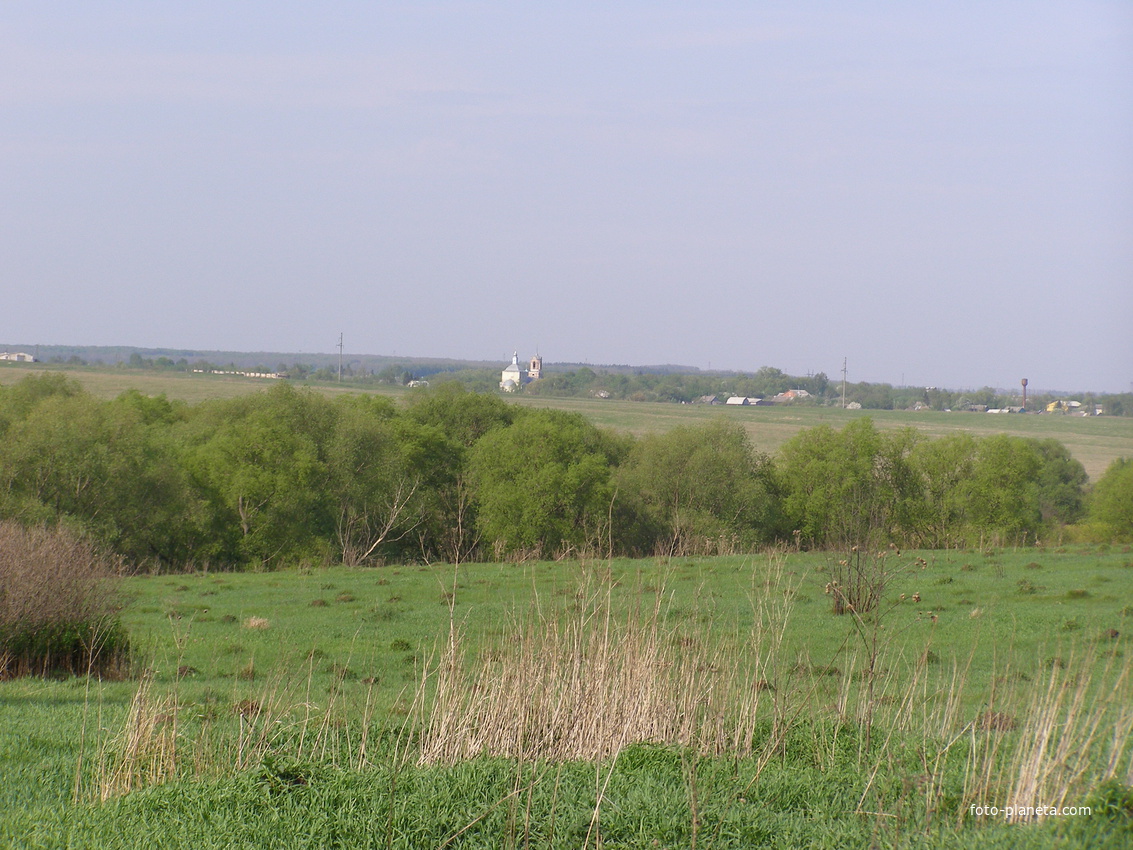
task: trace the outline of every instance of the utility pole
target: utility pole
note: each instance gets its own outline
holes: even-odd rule
[[[844,356],[844,360],[842,370],[842,409],[846,409],[846,389],[847,367],[847,360]]]
[[[341,384],[342,378],[342,369],[343,347],[343,335],[340,331],[340,339],[338,345],[339,352],[338,371],[338,380]]]

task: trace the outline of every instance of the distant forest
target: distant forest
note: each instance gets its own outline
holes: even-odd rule
[[[752,373],[704,371],[679,365],[642,366],[547,363],[543,379],[523,386],[522,393],[560,397],[594,397],[636,401],[691,403],[716,395],[721,402],[729,396],[766,398],[791,390],[806,390],[810,397],[792,400],[791,404],[840,405],[843,399],[843,383],[822,373],[796,377],[768,365]],[[125,369],[177,371],[206,370],[236,370],[283,374],[294,381],[325,382],[340,380],[338,355],[184,351],[180,350],[56,346],[41,347],[40,358],[45,362],[75,365],[99,365]],[[342,359],[341,380],[359,388],[379,386],[403,386],[415,381],[454,381],[475,392],[497,391],[503,363],[350,354]],[[847,382],[844,389],[845,402],[870,410],[904,410],[923,406],[931,410],[1000,409],[1022,406],[1021,387],[1004,388],[955,389],[897,386],[886,383]],[[1057,392],[1035,390],[1028,393],[1028,410],[1041,410],[1054,401],[1072,399],[1081,403],[1080,411],[1092,413],[1099,406],[1105,415],[1133,416],[1133,393]]]

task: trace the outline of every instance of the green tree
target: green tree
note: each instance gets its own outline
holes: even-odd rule
[[[680,426],[664,434],[646,436],[635,445],[618,472],[617,481],[622,497],[639,501],[662,550],[668,554],[745,549],[770,541],[779,529],[779,507],[775,481],[769,458],[753,450],[743,426],[721,419],[699,427]]]
[[[814,395],[820,397],[824,397],[830,386],[829,377],[823,372],[819,372],[805,381],[805,388]]]
[[[196,509],[190,481],[181,466],[165,425],[148,425],[139,409],[128,403],[98,401],[85,394],[73,395],[55,394],[38,403],[24,419],[12,424],[0,448],[0,482],[8,498],[6,511],[25,521],[66,519],[82,527],[112,549],[134,561],[183,562],[195,543],[192,521]]]
[[[1090,494],[1088,503],[1089,517],[1091,521],[1100,525],[1105,533],[1114,541],[1126,542],[1133,541],[1133,459],[1119,458],[1110,464],[1106,471],[1094,486]]]
[[[187,406],[182,402],[171,402],[164,393],[157,396],[147,396],[136,389],[130,389],[123,393],[115,400],[116,404],[132,409],[138,413],[144,423],[148,425],[158,424],[169,425],[183,420],[187,414]]]
[[[201,489],[213,495],[224,526],[237,529],[239,559],[266,567],[305,557],[329,557],[334,533],[336,512],[326,453],[335,426],[336,411],[331,402],[309,391],[301,392],[282,382],[265,392],[216,404],[194,418],[192,436],[198,443],[187,452],[187,462]]]
[[[43,373],[26,376],[11,387],[0,387],[0,437],[13,422],[26,418],[34,407],[45,399],[56,396],[71,397],[80,395],[84,393],[79,382],[60,373]]]
[[[436,495],[450,484],[457,471],[459,450],[436,426],[419,424],[403,417],[388,416],[365,399],[342,404],[327,451],[330,478],[328,488],[335,502],[335,539],[343,564],[360,565],[375,557],[395,554],[405,556],[415,549],[430,548],[429,533],[444,523],[436,516],[441,511]]]
[[[785,495],[784,510],[793,527],[804,541],[816,546],[830,545],[842,547],[905,539],[916,523],[921,501],[920,480],[909,458],[919,437],[910,429],[880,433],[869,418],[856,419],[839,432],[825,425],[801,431],[784,444],[780,451],[780,467]]]
[[[406,411],[406,419],[420,426],[438,429],[448,442],[445,464],[448,475],[434,479],[424,506],[426,513],[421,532],[423,554],[453,562],[469,559],[479,546],[482,530],[477,518],[477,507],[467,470],[471,447],[485,435],[510,426],[520,410],[492,393],[470,391],[457,381],[447,380],[437,383],[424,392],[414,395]]]
[[[965,495],[967,484],[973,477],[978,442],[971,434],[961,433],[933,440],[921,440],[913,449],[909,459],[921,480],[924,496],[915,523],[917,545],[927,548],[949,547],[962,545],[967,525],[967,503]]]
[[[924,499],[919,524],[918,544],[931,547],[957,545],[990,536],[1033,537],[1053,527],[1075,521],[1082,514],[1082,486],[1087,478],[1084,470],[1060,442],[999,435],[978,439],[964,433],[918,444],[910,457],[923,485]]]
[[[1076,522],[1084,515],[1084,488],[1089,478],[1082,464],[1074,458],[1062,443],[1052,438],[1029,440],[1041,459],[1036,481],[1039,512],[1043,523],[1049,527],[1064,525]]]
[[[756,394],[764,396],[774,395],[783,392],[791,388],[792,379],[776,367],[762,366],[753,377],[753,381],[756,388]]]
[[[407,418],[420,424],[436,426],[450,439],[462,446],[469,447],[490,431],[510,425],[516,416],[517,408],[494,395],[469,391],[456,381],[442,381],[412,398],[406,412]]]
[[[979,439],[971,477],[960,485],[961,495],[965,502],[965,514],[972,534],[991,535],[1014,540],[1033,539],[1038,535],[1042,522],[1038,481],[1044,460],[1032,440],[1000,434]]]
[[[614,494],[611,478],[611,463],[617,459],[617,444],[579,415],[549,410],[531,410],[518,417],[510,427],[494,429],[480,438],[471,449],[469,461],[469,482],[476,504],[479,528],[484,538],[500,554],[527,552],[550,557],[566,550],[598,546],[609,538],[608,520]]]

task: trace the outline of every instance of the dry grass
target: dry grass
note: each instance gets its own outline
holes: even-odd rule
[[[1016,811],[1035,806],[1063,806],[1075,801],[1098,780],[1117,778],[1125,784],[1133,784],[1133,765],[1128,745],[1133,719],[1133,690],[1131,686],[1130,663],[1111,656],[1101,679],[1107,684],[1103,689],[1089,676],[1076,674],[1086,665],[1071,657],[1064,669],[1053,664],[1044,687],[1037,687],[1026,712],[1022,735],[1008,767],[1011,783],[1006,805]],[[1095,775],[1095,766],[1100,763],[1106,766],[1100,778]]]
[[[436,665],[425,671],[421,691],[431,691],[431,700],[419,699],[418,706],[429,706],[422,721],[421,762],[447,764],[484,754],[530,759],[565,760],[603,760],[630,744],[645,742],[691,748],[706,754],[750,755],[757,744],[757,734],[765,703],[776,703],[780,713],[789,692],[769,681],[770,660],[777,654],[780,629],[771,620],[786,613],[788,593],[780,593],[777,604],[763,609],[755,632],[739,640],[721,639],[687,617],[670,618],[664,587],[649,595],[637,595],[647,602],[623,615],[615,614],[610,583],[592,581],[580,588],[566,613],[537,615],[475,661],[466,657],[463,634],[455,625]],[[773,584],[782,591],[782,561],[772,559]]]
[[[124,727],[117,738],[108,743],[100,761],[98,775],[98,796],[101,801],[171,779],[176,774],[178,737],[176,728],[178,716],[176,702],[170,696],[159,696],[154,693],[152,676],[147,674],[142,677],[131,704]]]
[[[285,663],[269,675],[237,676],[245,681],[264,680],[251,697],[235,694],[226,708],[202,712],[202,706],[184,702],[179,697],[180,673],[169,693],[158,695],[152,670],[142,674],[123,727],[116,736],[102,743],[95,775],[95,799],[103,801],[135,790],[180,778],[218,778],[262,764],[278,755],[362,769],[366,764],[373,713],[373,686],[367,690],[364,705],[348,704],[337,689],[321,696],[313,693],[314,659],[308,656],[307,663]],[[83,791],[76,782],[75,800],[83,799]]]

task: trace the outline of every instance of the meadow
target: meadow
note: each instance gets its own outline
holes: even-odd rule
[[[1067,415],[1004,415],[927,411],[845,410],[819,406],[731,407],[592,399],[529,397],[519,395],[508,400],[520,405],[552,408],[580,413],[596,425],[641,436],[652,433],[663,433],[679,425],[694,425],[721,418],[743,424],[755,449],[771,454],[801,429],[822,425],[839,428],[856,419],[869,417],[879,429],[912,428],[934,438],[964,431],[979,436],[1004,433],[1016,436],[1059,440],[1081,464],[1094,482],[1117,457],[1133,457],[1133,417],[1087,417]],[[0,385],[13,384],[33,372],[59,371],[76,380],[96,398],[111,399],[133,388],[147,395],[160,395],[192,404],[215,398],[232,398],[267,389],[273,381],[232,376],[91,367],[6,364],[0,367]],[[402,398],[413,390],[392,387],[359,390],[330,383],[310,383],[312,389],[324,395],[335,396],[356,392]]]
[[[121,620],[134,649],[120,676],[0,680],[0,845],[39,847],[465,847],[1130,846],[1133,842],[1133,672],[1125,653],[1133,609],[1133,557],[1128,546],[1066,545],[1053,534],[1041,547],[809,552],[779,548],[745,556],[536,561],[522,550],[501,563],[405,564],[389,559],[361,569],[282,560],[279,570],[169,572],[123,578]],[[514,403],[572,411],[605,428],[642,435],[723,419],[742,424],[756,449],[772,453],[801,429],[870,417],[879,429],[914,428],[936,438],[960,431],[1057,439],[1096,478],[1116,456],[1133,456],[1133,419],[841,410],[822,407],[739,408],[518,396]],[[270,383],[241,377],[80,368],[64,369],[97,398],[112,399],[130,389],[194,403],[267,389]],[[1033,806],[1088,807],[1089,814],[1045,816]],[[35,369],[0,368],[0,383],[13,383]],[[335,385],[311,385],[326,396],[351,392]]]
[[[0,845],[37,847],[544,847],[1128,846],[1133,839],[1132,671],[1126,653],[1133,613],[1133,556],[1127,547],[862,553],[769,553],[740,557],[315,568],[259,573],[208,572],[128,577],[122,619],[136,648],[132,671],[123,681],[16,679],[0,683]],[[878,606],[866,616],[834,615],[838,578],[856,556],[877,583]],[[976,817],[972,806],[1090,806],[1090,814],[1039,818]]]

